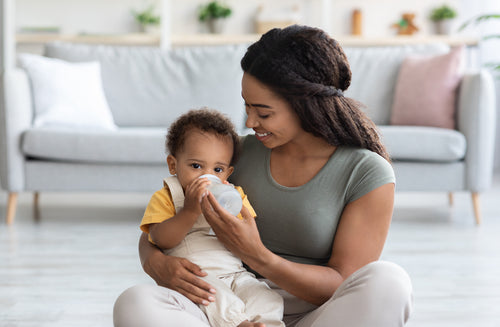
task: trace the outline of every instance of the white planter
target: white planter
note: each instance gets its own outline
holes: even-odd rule
[[[452,19],[447,19],[443,20],[434,22],[435,32],[436,34],[443,35],[450,35],[452,31]]]
[[[210,33],[219,34],[223,32],[225,27],[226,19],[224,18],[220,18],[216,19],[209,19],[207,22],[208,29]]]
[[[140,25],[140,30],[142,33],[153,34],[159,34],[160,32],[160,27],[157,25]]]

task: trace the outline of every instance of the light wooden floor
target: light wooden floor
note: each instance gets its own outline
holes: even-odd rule
[[[31,195],[23,194],[20,198],[20,205],[14,226],[8,227],[0,223],[0,327],[112,326],[112,309],[115,298],[127,287],[139,283],[152,281],[141,270],[137,254],[138,223],[150,195],[142,194],[122,195],[112,194],[100,195],[82,194],[74,195],[42,194],[40,199],[42,219],[38,224],[31,220]],[[415,303],[413,315],[407,327],[476,327],[500,327],[500,176],[497,176],[494,189],[482,195],[483,224],[480,228],[474,225],[470,196],[464,192],[456,194],[454,207],[450,210],[446,193],[425,194],[411,193],[397,195],[394,219],[383,258],[398,263],[408,271],[413,280]],[[5,193],[0,193],[0,213],[5,211]]]

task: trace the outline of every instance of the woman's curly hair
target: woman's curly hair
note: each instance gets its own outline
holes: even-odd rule
[[[196,110],[191,110],[179,117],[170,127],[166,137],[166,148],[167,152],[174,156],[183,148],[187,133],[194,129],[196,129],[219,136],[223,138],[228,137],[232,140],[233,146],[233,153],[230,164],[232,167],[236,162],[238,157],[239,145],[239,137],[235,130],[233,123],[228,118],[218,111],[204,107]]]
[[[361,109],[363,105],[353,99],[343,96],[343,91],[347,90],[351,82],[351,70],[346,56],[338,42],[319,29],[306,26],[293,25],[283,29],[275,28],[264,34],[260,40],[250,46],[241,61],[241,66],[244,72],[250,74],[264,84],[289,103],[300,119],[302,128],[307,132],[322,138],[334,146],[351,146],[365,148],[377,153],[390,162],[389,156],[380,139],[376,126],[365,114]]]

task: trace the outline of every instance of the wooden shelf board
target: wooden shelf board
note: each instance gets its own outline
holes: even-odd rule
[[[42,44],[58,40],[67,42],[120,45],[133,45],[156,46],[160,44],[160,35],[144,34],[90,35],[50,34],[17,34],[16,39],[18,44]],[[451,46],[455,46],[463,44],[467,46],[477,46],[480,40],[476,37],[452,36],[442,36],[434,35],[424,36],[416,35],[414,36],[363,37],[359,36],[339,36],[337,39],[342,46],[351,47],[409,45],[417,44],[444,43]],[[172,35],[170,39],[172,46],[207,45],[238,44],[245,43],[251,43],[256,41],[260,38],[260,34],[229,35],[231,34],[193,34],[191,35]]]

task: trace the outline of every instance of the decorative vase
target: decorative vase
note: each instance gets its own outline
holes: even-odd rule
[[[219,34],[223,32],[225,25],[226,20],[223,18],[215,18],[213,19],[209,19],[207,22],[208,29],[210,33],[217,34]]]
[[[361,10],[357,9],[355,9],[352,13],[352,21],[351,19],[352,29],[351,34],[357,36],[361,36],[362,34],[362,14]]]

